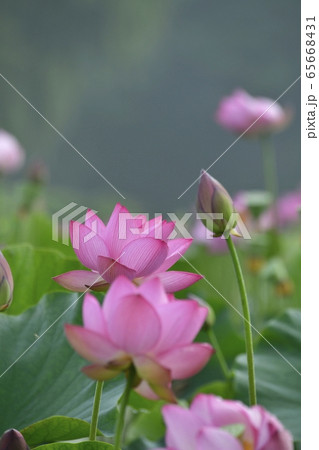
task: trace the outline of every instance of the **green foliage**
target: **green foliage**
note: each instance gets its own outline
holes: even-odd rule
[[[52,249],[36,248],[28,244],[21,244],[7,247],[2,251],[7,260],[11,268],[14,281],[14,288],[13,301],[11,306],[8,310],[8,314],[18,314],[24,311],[31,306],[36,304],[44,294],[55,291],[59,291],[64,290],[51,278],[67,271],[81,268],[82,267],[78,260],[66,256],[58,251]]]
[[[64,335],[63,323],[81,323],[81,305],[82,301],[77,294],[57,293],[46,296],[35,306],[18,316],[0,315],[0,338],[1,348],[0,371],[0,396],[1,400],[0,419],[0,434],[9,428],[24,428],[47,417],[55,415],[61,415],[90,420],[95,387],[95,383],[82,374],[80,369],[85,365],[85,361],[77,355],[69,345]],[[115,407],[123,389],[123,379],[119,377],[105,383],[102,399],[99,426],[101,431],[109,434],[113,433],[115,418]]]
[[[44,450],[104,450],[111,449],[115,448],[111,445],[107,443],[95,441],[96,442],[85,441],[87,442],[82,442],[70,443],[66,442],[43,445],[36,447],[37,449]]]
[[[255,350],[255,360],[257,392],[258,403],[277,416],[286,428],[290,430],[296,440],[300,440],[300,373],[300,343],[301,339],[300,326],[300,311],[296,310],[290,309],[280,317],[269,322],[268,326],[263,330],[262,335],[265,339],[261,338]],[[236,358],[235,369],[235,385],[236,397],[248,403],[247,392],[247,368],[246,355],[242,354]]]
[[[133,441],[141,437],[145,438],[151,441],[157,441],[164,436],[165,428],[161,412],[161,410],[164,404],[163,402],[155,402],[151,410],[143,410],[138,414],[133,414],[133,416],[127,432],[126,438],[127,442]]]
[[[52,443],[60,441],[85,438],[89,435],[90,425],[88,422],[78,419],[62,416],[52,416],[35,423],[21,430],[22,433],[26,441],[31,448],[36,447],[40,445]],[[99,431],[98,435],[103,435]]]
[[[98,442],[87,442],[95,384],[79,371],[86,363],[71,349],[64,336],[63,323],[82,323],[81,316],[82,294],[69,294],[52,280],[53,276],[69,271],[83,268],[75,256],[72,247],[53,241],[50,215],[41,210],[21,211],[23,196],[22,189],[19,195],[6,205],[7,214],[1,217],[0,243],[5,246],[3,252],[12,270],[15,285],[13,303],[6,313],[0,315],[0,400],[0,434],[12,426],[21,430],[31,448],[62,450],[67,449],[100,450],[114,448],[100,437]],[[300,376],[289,364],[300,370],[300,313],[296,310],[286,311],[287,306],[300,307],[300,246],[298,229],[290,229],[280,234],[280,254],[271,260],[267,256],[267,239],[261,234],[251,242],[241,242],[238,249],[248,290],[253,323],[274,348],[287,359],[288,363],[264,340],[255,335],[257,388],[259,402],[278,417],[293,434],[296,440],[300,440]],[[239,398],[247,403],[247,370],[239,294],[231,259],[228,253],[215,253],[196,243],[175,266],[173,270],[198,271],[207,278],[176,294],[180,298],[199,296],[211,305],[216,316],[213,328],[229,367],[234,367],[234,379],[226,382],[215,355],[202,371],[190,379],[174,382],[174,388],[180,402],[186,404],[198,393],[214,394],[226,398]],[[140,450],[162,445],[165,428],[161,413],[163,402],[147,400],[132,391],[127,417],[126,438],[127,448]],[[118,400],[123,391],[123,379],[120,377],[105,383],[98,428],[107,435],[113,435]],[[277,293],[276,281],[292,281],[292,289],[287,296]],[[256,257],[262,262],[262,269],[255,271],[251,269],[251,260]],[[198,337],[198,341],[207,342],[209,337],[203,328]],[[279,318],[268,323],[268,319],[280,314]],[[236,426],[231,430],[235,434],[241,431]]]
[[[233,385],[232,380],[228,381],[214,381],[201,386],[198,388],[194,396],[201,393],[202,394],[212,394],[228,399],[232,399],[234,395],[233,389]]]

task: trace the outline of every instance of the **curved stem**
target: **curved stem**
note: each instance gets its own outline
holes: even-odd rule
[[[245,334],[245,338],[248,370],[249,392],[250,404],[253,405],[257,404],[255,377],[254,358],[252,332],[250,317],[249,305],[243,276],[239,259],[234,245],[230,236],[226,239],[227,241],[228,247],[232,258],[235,271],[239,288],[242,306],[244,322]]]
[[[102,381],[97,381],[96,386],[94,400],[90,429],[89,440],[94,441],[96,440],[97,428],[98,422],[98,418],[100,405],[104,382]]]
[[[115,437],[115,441],[114,450],[120,450],[121,446],[120,448],[122,438],[124,423],[125,412],[127,404],[129,399],[130,391],[131,391],[135,375],[135,369],[132,364],[128,372],[126,386],[121,400],[119,413],[116,426]]]
[[[216,351],[216,356],[217,358],[223,373],[226,379],[229,380],[233,377],[233,375],[228,366],[225,358],[223,354],[220,346],[216,336],[212,328],[213,327],[207,326],[206,331],[209,339],[213,347]]]

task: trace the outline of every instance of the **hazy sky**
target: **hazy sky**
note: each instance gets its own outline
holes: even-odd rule
[[[121,200],[127,205],[139,203],[148,211],[170,211],[186,209],[196,197],[196,186],[180,199],[176,199],[198,175],[201,168],[208,167],[236,138],[216,125],[212,117],[220,99],[239,86],[254,94],[276,98],[300,75],[299,46],[299,2],[290,0],[269,0],[265,2],[229,0],[225,2],[206,0],[157,0],[77,1],[6,1],[2,2],[0,20],[1,58],[1,73],[126,197],[126,201],[120,198],[4,81],[0,79],[0,126],[15,134],[26,148],[29,162],[40,158],[50,166],[51,183],[65,188],[65,200],[82,202],[82,195],[89,190],[99,191],[107,199]],[[233,192],[263,187],[261,156],[258,142],[241,139],[212,168],[211,173]],[[280,99],[282,104],[296,110],[291,127],[275,137],[274,141],[278,150],[279,180],[280,189],[284,191],[298,186],[300,177],[299,82]]]

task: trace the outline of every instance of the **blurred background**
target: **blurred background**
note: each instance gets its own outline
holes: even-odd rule
[[[52,240],[52,215],[72,202],[97,210],[104,220],[119,200],[133,212],[176,212],[178,217],[193,209],[197,193],[197,183],[182,196],[178,198],[199,175],[201,169],[209,166],[238,138],[215,123],[214,116],[220,100],[240,87],[254,95],[277,99],[300,75],[300,3],[296,0],[239,1],[185,0],[28,0],[2,0],[0,10],[0,127],[15,136],[25,150],[26,161],[16,173],[2,172],[0,160],[0,247],[11,268],[15,285],[14,298],[7,314],[17,315],[37,304],[44,295],[62,289],[51,277],[83,267],[75,256],[72,246],[64,245],[62,237],[68,238],[68,211],[59,224],[59,241]],[[222,183],[237,200],[236,206],[253,239],[235,241],[245,276],[253,324],[300,371],[300,220],[300,84],[298,80],[280,100],[280,104],[294,112],[290,125],[272,138],[277,151],[279,195],[278,218],[269,208],[271,201],[253,191],[265,188],[262,153],[258,139],[242,138],[208,171]],[[199,271],[206,279],[178,293],[178,297],[204,299],[216,317],[213,327],[228,363],[236,372],[236,385],[227,384],[216,358],[198,375],[175,386],[180,398],[190,398],[200,387],[202,392],[248,400],[243,353],[245,349],[241,317],[233,309],[241,310],[235,273],[224,240],[203,240],[203,231],[192,229],[195,241],[187,255],[189,263],[181,258],[172,270]],[[259,402],[280,418],[296,439],[300,441],[300,377],[254,332]],[[27,425],[43,417],[40,403],[32,390],[19,395],[23,404],[16,403],[16,386],[29,386],[6,377],[3,392],[5,413],[0,422],[0,431],[13,426]],[[16,376],[32,374],[30,386],[34,387],[34,362],[31,351],[22,361]],[[0,151],[10,146],[18,153],[16,140],[0,131]],[[72,144],[126,199],[120,196],[77,153]],[[112,432],[115,411],[103,411],[105,422]],[[8,361],[19,348],[15,339],[11,339],[6,353]],[[54,401],[44,400],[55,415],[57,386],[54,381]],[[69,141],[70,145],[29,105],[27,100]],[[131,449],[154,448],[133,439]],[[78,416],[87,420],[91,412],[91,399],[88,410]],[[145,422],[145,436],[154,427],[152,422]],[[52,378],[52,372],[40,369],[40,376]],[[264,213],[271,219],[267,226],[261,226]],[[43,354],[47,360],[47,341],[43,340]],[[207,341],[206,328],[197,339]],[[10,363],[1,357],[0,366],[7,367]],[[58,413],[74,414],[63,407]],[[239,191],[249,191],[247,195],[235,195]],[[156,419],[163,423],[158,408]],[[62,320],[57,326],[62,334]],[[149,439],[157,441],[161,435]]]
[[[38,160],[45,162],[50,172],[50,189],[62,198],[57,203],[57,209],[72,201],[97,209],[103,204],[121,200],[129,207],[135,206],[150,212],[183,211],[193,204],[196,194],[196,185],[179,200],[177,198],[198,175],[201,168],[209,166],[236,138],[214,123],[214,113],[221,98],[240,86],[252,94],[276,98],[300,75],[299,36],[300,5],[297,0],[270,0],[263,2],[230,0],[226,2],[203,0],[129,0],[107,1],[98,0],[40,1],[5,0],[1,2],[0,27],[0,50],[1,72],[126,198],[125,202],[94,171],[4,80],[0,78],[0,126],[17,137],[27,152],[27,165]],[[241,139],[215,164],[210,173],[221,181],[233,193],[239,190],[263,188],[261,152],[257,141]],[[279,169],[279,187],[281,192],[299,187],[300,172],[299,81],[281,98],[280,103],[294,110],[294,119],[289,128],[275,136]]]

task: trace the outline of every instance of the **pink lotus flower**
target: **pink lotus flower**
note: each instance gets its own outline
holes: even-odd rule
[[[219,105],[216,114],[216,121],[225,128],[237,134],[241,134],[245,132],[248,136],[264,134],[278,131],[285,127],[289,122],[291,118],[291,114],[282,108],[279,104],[274,102],[274,100],[262,97],[253,97],[243,90],[239,89],[234,91],[231,96],[223,98]]]
[[[275,417],[259,406],[248,407],[239,401],[227,400],[211,395],[200,394],[193,401],[191,406],[188,410],[176,405],[167,405],[163,407],[164,418],[167,428],[166,438],[167,450],[293,450],[293,441],[291,435]]]
[[[59,284],[68,289],[82,292],[86,291],[89,287],[93,290],[104,290],[121,274],[138,284],[147,279],[154,277],[160,278],[167,292],[174,292],[189,286],[202,278],[200,275],[188,272],[166,271],[185,253],[193,239],[168,239],[174,228],[174,222],[167,222],[158,217],[149,221],[143,215],[133,217],[126,208],[118,203],[115,207],[106,226],[92,211],[88,211],[85,223],[71,222],[70,227],[71,240],[75,253],[84,266],[88,267],[92,271],[78,270],[65,273],[54,278]]]
[[[3,130],[0,130],[0,173],[7,174],[19,170],[24,163],[25,157],[24,151],[19,143],[15,137],[9,133]]]
[[[284,227],[291,224],[298,222],[300,219],[301,195],[300,190],[294,192],[290,192],[284,195],[279,198],[276,205],[266,210],[261,216],[259,220],[259,226],[261,230],[269,230],[275,226]]]
[[[124,276],[120,276],[114,281],[105,297],[102,307],[92,294],[85,294],[83,309],[83,317],[84,327],[72,325],[65,325],[66,336],[73,348],[84,358],[94,363],[81,369],[87,376],[96,380],[105,380],[110,379],[127,370],[133,364],[137,373],[136,391],[148,398],[155,399],[160,398],[174,402],[174,396],[171,390],[171,380],[191,377],[203,367],[212,355],[213,349],[208,343],[191,343],[203,325],[208,311],[195,301],[187,300],[176,300],[172,294],[166,294],[159,279],[152,279],[138,287]]]

